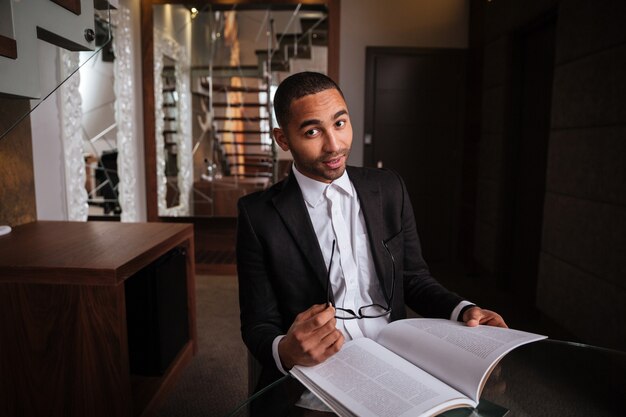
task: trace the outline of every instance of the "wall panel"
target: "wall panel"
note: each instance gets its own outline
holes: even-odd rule
[[[15,226],[36,220],[36,211],[32,148],[31,140],[30,119],[26,118],[6,136],[0,139],[0,224]],[[5,99],[0,97],[0,131],[4,131],[8,124],[15,120],[29,109],[29,100]]]

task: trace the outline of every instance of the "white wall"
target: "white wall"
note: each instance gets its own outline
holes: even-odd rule
[[[349,164],[361,166],[363,162],[364,100],[365,94],[365,47],[370,46],[443,48],[468,48],[469,12],[469,0],[341,0],[340,41],[340,77],[339,82],[348,104],[354,131],[354,141]]]
[[[38,220],[67,220],[68,216],[65,187],[65,173],[63,145],[61,138],[59,110],[57,94],[54,93],[35,108],[30,117],[31,123],[33,158],[37,215]],[[58,83],[57,74],[58,60],[56,47],[40,41],[39,46],[39,57],[40,67],[48,69],[40,71],[42,92],[49,93]],[[38,101],[33,100],[31,106],[37,105]]]

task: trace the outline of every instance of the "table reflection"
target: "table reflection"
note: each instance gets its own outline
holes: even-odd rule
[[[505,356],[494,370],[484,387],[481,397],[481,404],[478,410],[463,409],[450,411],[441,415],[448,417],[470,416],[479,417],[493,417],[500,414],[509,417],[561,416],[610,417],[623,415],[623,400],[626,396],[626,352],[559,340],[548,339],[519,347]],[[249,407],[252,402],[284,383],[290,377],[284,377],[237,407],[228,416],[247,416]]]

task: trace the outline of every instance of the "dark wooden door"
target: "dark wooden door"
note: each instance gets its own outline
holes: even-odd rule
[[[400,173],[406,182],[414,209],[425,258],[429,262],[453,262],[457,260],[457,246],[459,231],[461,168],[463,133],[466,51],[457,49],[379,48],[367,48],[364,157],[366,165],[390,168]]]

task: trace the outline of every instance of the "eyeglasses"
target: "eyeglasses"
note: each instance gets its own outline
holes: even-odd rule
[[[369,318],[376,318],[385,316],[391,313],[391,301],[393,297],[395,289],[395,261],[385,241],[382,241],[383,246],[391,258],[392,270],[392,283],[391,296],[387,298],[386,290],[383,286],[383,291],[385,295],[387,303],[387,307],[383,307],[382,305],[375,303],[360,307],[356,312],[350,309],[346,309],[335,306],[335,318],[345,320]],[[334,304],[334,300],[330,278],[331,270],[336,242],[333,240],[332,244],[331,255],[329,263],[327,278],[327,306]]]

